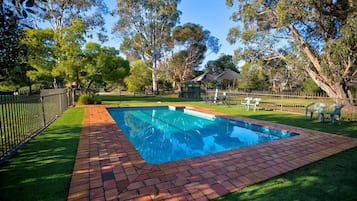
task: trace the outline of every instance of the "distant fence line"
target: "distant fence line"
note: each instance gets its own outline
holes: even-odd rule
[[[227,103],[231,105],[241,105],[241,101],[243,101],[245,97],[253,97],[262,98],[260,106],[261,109],[268,110],[288,112],[303,114],[305,114],[305,106],[312,102],[321,102],[327,104],[331,104],[337,102],[341,103],[344,100],[338,98],[333,99],[329,97],[324,93],[308,94],[296,92],[273,93],[271,92],[259,92],[229,91],[219,90],[217,95],[221,96],[225,93],[227,97]],[[346,121],[357,121],[357,98],[353,98],[352,101],[354,103],[355,111],[344,108],[342,110],[342,119]],[[206,90],[206,96],[215,96],[215,90]]]
[[[18,95],[0,95],[0,133],[1,137],[0,142],[0,163],[4,161],[13,154],[16,153],[17,149],[28,141],[55,120],[58,116],[62,115],[64,111],[66,111],[68,107],[74,104],[74,91],[65,89],[47,89],[45,90],[41,90],[41,94],[29,95],[20,94]]]

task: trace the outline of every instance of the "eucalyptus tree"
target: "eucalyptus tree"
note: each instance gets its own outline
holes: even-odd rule
[[[27,68],[24,61],[26,55],[26,51],[25,47],[21,43],[21,39],[23,36],[23,31],[30,26],[30,15],[35,14],[38,8],[35,4],[36,1],[20,0],[0,0],[0,82],[7,81],[6,85],[15,84],[19,79],[19,73],[23,73]],[[43,0],[38,0],[36,2],[40,2]]]
[[[100,34],[99,39],[104,39],[103,37],[104,25],[105,21],[102,14],[107,13],[107,8],[102,0],[47,0],[42,3],[42,5],[45,9],[41,16],[41,20],[48,23],[51,27],[57,34],[56,38],[61,39],[61,33],[62,29],[71,25],[76,19],[80,19],[85,23],[88,30],[92,30],[99,31],[96,33]]]
[[[82,62],[84,61],[82,50],[85,40],[84,35],[86,27],[83,21],[78,18],[73,21],[71,25],[63,28],[61,32],[62,36],[61,39],[56,40],[55,36],[56,34],[54,30],[50,28],[42,29],[30,29],[25,32],[25,36],[22,42],[27,47],[27,63],[33,68],[26,73],[32,82],[40,82],[49,88],[48,82],[56,87],[58,80],[61,84],[64,80],[70,84],[75,83],[80,83],[80,73],[83,66]],[[49,79],[54,80],[55,78],[56,82],[50,81]]]
[[[119,17],[119,20],[115,27],[115,31],[120,33],[124,43],[121,46],[121,50],[129,57],[133,57],[138,59],[142,59],[151,71],[152,75],[152,83],[153,91],[157,92],[158,89],[157,84],[158,80],[157,73],[157,67],[159,62],[164,58],[166,53],[174,46],[171,38],[172,30],[179,21],[180,11],[177,10],[177,5],[180,0],[117,0],[117,13]]]
[[[231,55],[221,55],[218,59],[214,60],[208,61],[206,66],[205,67],[207,72],[219,74],[223,72],[224,70],[229,69],[234,71],[239,72],[239,70],[233,60],[233,56]]]
[[[210,33],[208,30],[204,30],[202,26],[196,24],[188,23],[181,26],[177,26],[173,32],[173,36],[175,47],[177,51],[172,58],[172,63],[174,75],[174,81],[179,82],[187,81],[192,78],[195,68],[199,67],[205,57],[205,53],[209,50],[215,53],[217,53],[219,49],[218,39],[210,35]]]
[[[82,49],[86,41],[85,37],[86,27],[87,29],[85,22],[77,17],[71,25],[63,28],[61,32],[61,38],[55,40],[55,44],[54,49],[56,56],[56,66],[52,70],[52,75],[56,78],[65,79],[63,80],[71,85],[75,81],[77,89],[81,89],[79,84],[80,82],[80,74],[83,68],[84,57]],[[55,89],[57,84],[57,83],[55,79],[54,84]],[[56,33],[53,34],[56,35]]]
[[[19,18],[11,16],[13,15],[12,10],[7,10],[7,8],[4,8],[4,5],[1,5],[0,12],[0,66],[1,64],[0,73],[0,82],[6,80],[7,80],[11,77],[14,67],[20,63],[18,62],[21,58],[21,49],[20,41],[22,29],[19,23]]]
[[[275,59],[267,60],[263,60],[259,62],[252,62],[254,63],[258,63],[259,66],[263,67],[264,72],[268,77],[273,90],[280,90],[278,91],[290,90],[294,89],[299,88],[302,86],[303,81],[307,79],[307,73],[299,66],[292,63],[288,63],[283,60],[277,58]]]
[[[27,77],[30,79],[31,83],[35,83],[39,82],[47,87],[51,86],[53,78],[52,77],[52,70],[55,66],[56,59],[54,49],[54,41],[53,37],[54,33],[52,29],[46,28],[48,29],[29,29],[24,32],[24,36],[20,43],[25,45],[27,50],[26,59],[27,64],[33,67],[26,72]]]
[[[246,62],[241,68],[240,74],[245,78],[237,81],[239,86],[237,87],[241,88],[253,90],[264,90],[268,89],[270,85],[268,76],[266,72],[260,65],[258,65],[254,62],[252,63]]]
[[[90,91],[93,87],[91,86],[100,87],[105,87],[109,88],[118,86],[119,84],[123,83],[124,78],[129,74],[130,66],[128,61],[119,56],[119,51],[112,47],[101,47],[99,43],[88,42],[85,46],[84,52],[85,60],[85,65],[83,71],[81,72],[82,78],[82,84],[85,85],[85,92]]]
[[[80,62],[82,58],[80,49],[85,42],[85,37],[91,37],[95,31],[96,32],[99,40],[104,41],[106,38],[104,34],[104,19],[102,13],[108,10],[102,0],[47,0],[41,4],[45,9],[40,16],[40,20],[44,22],[52,28],[54,35],[56,64],[52,74],[54,77],[54,87],[57,87],[57,79],[65,79],[68,83],[76,79],[78,83],[80,68]]]
[[[152,78],[151,73],[148,67],[146,66],[144,61],[142,60],[138,60],[134,62],[133,62],[132,66],[130,69],[130,75],[125,78],[124,81],[127,84],[128,90],[132,92],[143,91],[152,83]]]
[[[246,47],[238,51],[240,55],[249,60],[256,59],[260,59],[269,60],[278,58],[288,63],[293,63],[301,66],[316,83],[324,91],[331,97],[336,99],[343,100],[344,104],[351,106],[351,102],[347,101],[351,96],[348,87],[357,76],[356,58],[357,60],[357,16],[356,7],[353,0],[322,1],[316,0],[303,1],[299,0],[270,0],[266,1],[256,0],[226,0],[227,6],[236,6],[237,10],[231,15],[232,20],[238,22],[237,27],[232,27],[227,38],[229,42],[234,43],[240,40]]]

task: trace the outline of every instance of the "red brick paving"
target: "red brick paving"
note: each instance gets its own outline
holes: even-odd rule
[[[108,113],[105,106],[87,106],[85,116],[68,197],[68,201],[91,200],[206,200],[215,198],[292,170],[334,154],[357,146],[357,139],[340,136],[294,127],[239,117],[226,116],[226,117],[272,128],[298,133],[299,135],[294,137],[220,153],[167,163],[157,165],[147,164],[139,155]],[[218,113],[214,113],[202,108],[193,108],[193,109],[217,115],[224,116]]]

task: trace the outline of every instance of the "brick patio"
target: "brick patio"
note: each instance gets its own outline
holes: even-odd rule
[[[156,165],[147,164],[139,155],[108,113],[105,106],[87,106],[86,111],[69,192],[68,201],[85,200],[207,200],[215,198],[292,170],[350,148],[357,147],[357,139],[340,136],[294,127],[238,117],[226,116],[230,118],[277,129],[298,133],[300,135],[294,137],[220,153]],[[224,115],[212,112],[206,109],[195,107],[191,109],[222,116]]]

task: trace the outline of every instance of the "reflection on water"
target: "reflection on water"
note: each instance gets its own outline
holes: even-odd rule
[[[170,110],[164,107],[158,108],[109,109],[110,113],[116,122],[143,158],[149,163],[156,164],[198,156],[214,153],[257,144],[279,139],[280,137],[274,135],[270,135],[257,132],[241,127],[241,123],[224,119],[223,118],[207,119],[187,114],[182,111]]]

